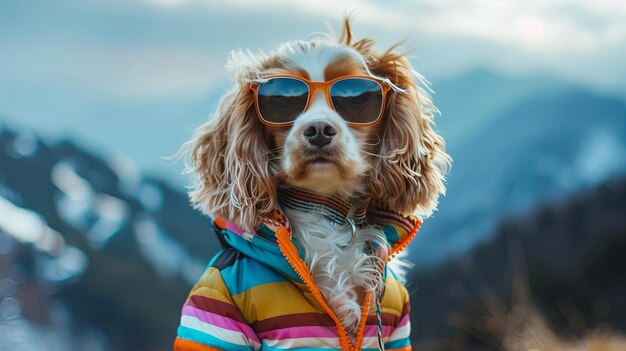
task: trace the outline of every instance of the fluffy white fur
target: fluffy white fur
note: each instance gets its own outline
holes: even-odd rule
[[[289,219],[292,227],[294,238],[302,247],[311,272],[325,299],[352,337],[356,334],[361,315],[360,304],[360,291],[377,291],[382,283],[382,273],[379,268],[382,261],[386,261],[389,249],[385,236],[381,228],[374,226],[368,226],[357,229],[355,242],[351,244],[352,230],[349,225],[341,226],[332,224],[318,213],[306,213],[291,209],[285,209],[285,213]],[[370,250],[368,242],[378,249],[376,255],[367,254]]]
[[[434,131],[434,116],[437,111],[428,94],[422,87],[429,85],[413,68],[403,53],[398,53],[395,46],[381,53],[373,49],[374,40],[366,38],[353,42],[349,20],[345,19],[342,36],[336,40],[326,36],[307,41],[287,42],[269,55],[254,54],[249,51],[234,53],[229,66],[239,84],[221,100],[216,116],[196,130],[192,139],[181,148],[192,156],[186,172],[198,175],[190,187],[190,198],[195,207],[208,214],[230,219],[251,233],[278,204],[277,195],[281,188],[298,187],[322,196],[339,195],[368,203],[378,203],[404,215],[416,214],[426,218],[436,209],[438,197],[445,192],[444,177],[451,161],[445,150],[445,141]],[[380,260],[386,261],[389,249],[382,230],[372,225],[357,230],[356,243],[349,245],[352,228],[334,226],[318,214],[285,209],[295,237],[302,248],[314,278],[328,303],[353,337],[360,319],[360,296],[363,291],[379,289],[382,279],[378,268]],[[291,74],[306,75],[312,80],[323,81],[328,67],[339,68],[340,75],[360,74],[379,78],[391,86],[384,115],[378,127],[350,128],[317,91],[309,109],[299,116],[289,130],[264,127],[257,118],[250,86],[276,74]],[[304,122],[318,119],[332,123],[338,132],[332,143],[318,150],[309,146],[302,134]],[[310,160],[317,155],[332,159],[333,163],[320,165]],[[374,255],[368,254],[367,240],[381,249]]]

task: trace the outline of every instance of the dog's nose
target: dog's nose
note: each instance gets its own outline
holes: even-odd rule
[[[329,123],[325,121],[313,121],[304,126],[303,130],[303,134],[310,144],[319,147],[321,147],[330,143],[332,139],[337,133],[336,129]]]

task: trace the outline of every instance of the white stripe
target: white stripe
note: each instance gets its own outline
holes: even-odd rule
[[[403,326],[394,330],[390,336],[385,340],[385,343],[409,337],[410,335],[411,330],[410,321]]]
[[[250,346],[255,349],[259,349],[261,345],[258,341],[248,339],[244,333],[226,329],[204,322],[193,316],[183,315],[181,318],[181,325],[188,328],[207,334],[229,343],[240,345]]]
[[[410,336],[410,322],[404,326],[393,331],[391,336],[383,339],[383,343],[389,343],[389,342],[406,338]],[[377,336],[369,336],[364,338],[362,344],[362,348],[371,348],[378,349],[378,340]]]
[[[373,336],[369,337],[364,337],[363,340],[361,348],[371,348],[378,349],[378,340],[377,336]]]

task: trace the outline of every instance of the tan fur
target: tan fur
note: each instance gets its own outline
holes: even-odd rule
[[[284,141],[285,128],[272,130],[262,126],[255,114],[252,95],[248,82],[270,73],[307,74],[286,66],[278,56],[250,58],[251,54],[247,54],[250,62],[235,62],[239,85],[222,99],[216,115],[196,131],[192,139],[184,147],[191,155],[191,164],[188,171],[197,175],[199,179],[191,185],[190,198],[195,207],[211,215],[230,218],[250,232],[260,224],[260,218],[268,213],[276,204],[276,195],[281,171],[276,159],[281,157],[282,145],[271,145],[272,151],[266,144]],[[381,124],[369,131],[355,131],[356,135],[371,143],[365,143],[367,165],[369,169],[359,181],[363,183],[359,195],[405,214],[417,214],[427,218],[436,207],[439,194],[445,193],[444,176],[450,164],[443,139],[433,129],[435,108],[429,96],[419,85],[422,80],[402,53],[398,53],[395,46],[382,53],[374,52],[372,39],[366,38],[353,42],[350,21],[346,17],[339,43],[352,48],[363,56],[372,74],[388,79],[404,92],[390,91],[387,97],[387,106]],[[293,45],[302,50],[308,42],[295,42]],[[351,60],[343,60],[340,69],[350,70],[345,65]],[[337,75],[337,70],[333,69],[328,74]],[[281,49],[289,48],[286,43]]]
[[[339,41],[352,47],[368,59],[369,70],[376,75],[388,78],[397,86],[403,89],[404,93],[389,92],[387,107],[383,121],[381,143],[378,153],[380,157],[374,162],[370,185],[372,200],[383,204],[403,214],[417,214],[423,217],[429,217],[436,208],[439,194],[445,194],[444,176],[448,171],[451,160],[445,149],[445,141],[434,130],[434,114],[436,110],[429,95],[415,82],[424,80],[414,69],[403,54],[395,51],[398,43],[381,54],[376,53],[373,49],[374,41],[368,37],[353,43],[349,17],[344,22],[344,29]]]
[[[196,130],[192,139],[184,147],[190,150],[192,163],[188,171],[198,175],[199,181],[191,185],[190,198],[195,207],[210,215],[233,219],[246,230],[253,231],[259,224],[259,219],[270,212],[276,205],[276,183],[269,169],[269,156],[253,106],[251,98],[245,88],[239,87],[229,93],[221,100],[217,115]]]
[[[277,204],[277,192],[282,187],[304,187],[317,194],[330,195],[320,188],[330,185],[327,189],[347,198],[354,203],[375,202],[405,215],[417,214],[427,218],[436,207],[439,194],[445,193],[444,176],[450,164],[450,157],[446,154],[444,141],[434,130],[434,115],[437,111],[428,95],[419,85],[427,84],[395,46],[380,54],[373,49],[374,41],[368,37],[353,43],[350,22],[346,17],[343,30],[338,42],[348,54],[332,59],[338,45],[330,42],[298,41],[284,44],[270,56],[241,52],[234,54],[229,66],[234,69],[238,85],[221,100],[216,115],[198,129],[182,149],[191,156],[187,171],[197,176],[190,188],[190,199],[195,207],[212,216],[228,218],[250,233]],[[380,125],[352,129],[331,109],[311,111],[307,117],[332,121],[338,132],[330,145],[312,152],[302,134],[302,123],[306,123],[305,111],[292,127],[266,127],[257,118],[250,83],[273,74],[292,74],[308,79],[311,72],[290,61],[289,56],[322,70],[313,70],[313,74],[326,80],[350,74],[372,75],[385,80],[394,88],[388,92],[386,107]],[[353,336],[361,316],[359,304],[363,290],[377,290],[381,281],[376,260],[385,260],[388,247],[384,234],[379,228],[369,227],[358,232],[358,243],[348,250],[337,244],[352,236],[350,229],[334,230],[319,214],[288,212],[294,228],[294,237],[302,246],[313,275],[326,299]],[[384,252],[380,257],[366,253],[365,239],[377,242]],[[311,166],[315,157],[330,160],[327,173]]]

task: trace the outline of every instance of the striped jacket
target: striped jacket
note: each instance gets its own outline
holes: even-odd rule
[[[288,223],[283,214],[277,209],[254,234],[246,233],[227,220],[216,219],[214,225],[229,246],[217,254],[191,292],[182,309],[182,316],[174,346],[175,351],[197,351],[230,350],[238,351],[261,350],[265,351],[292,350],[310,351],[325,350],[378,350],[378,321],[373,294],[367,292],[363,298],[361,323],[354,341],[350,338],[340,321],[326,303],[319,289],[315,284],[296,242],[292,240]],[[410,350],[409,297],[407,291],[390,270],[386,268],[385,277],[386,286],[380,304],[383,340],[386,351]],[[373,210],[375,221],[369,221],[382,227],[392,248],[392,256],[404,249],[416,234],[422,221],[414,217],[406,218],[391,212],[368,209],[368,217]]]

